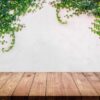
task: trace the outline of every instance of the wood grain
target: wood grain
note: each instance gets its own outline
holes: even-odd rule
[[[28,96],[29,94],[30,89],[32,84],[33,78],[34,80],[34,75],[36,74],[33,73],[24,73],[23,77],[22,78],[18,84],[13,94],[13,96]]]
[[[7,84],[4,84],[0,90],[0,96],[11,96],[14,90],[21,78],[23,74],[24,73],[13,73],[9,79],[6,83]]]
[[[76,84],[77,84],[77,86],[79,89],[82,96],[98,96],[98,95],[94,89],[88,81],[85,76],[81,73],[72,73],[72,75]]]
[[[46,77],[47,73],[36,73],[32,86],[30,92],[29,96],[45,96],[46,88]]]
[[[7,81],[10,77],[12,73],[1,73],[0,76],[0,88],[2,88],[2,87]]]
[[[99,95],[100,95],[100,79],[93,73],[84,73],[85,76],[89,81],[92,85]]]
[[[63,73],[48,73],[47,82],[47,87],[46,96],[65,96],[66,94],[64,90],[64,87],[62,81],[62,76],[61,78],[62,74]]]
[[[77,87],[77,86],[74,81],[70,73],[62,73],[62,81],[64,88],[65,94],[66,92],[66,96],[80,96],[80,92],[78,88]]]
[[[62,72],[64,73],[58,72],[50,72],[46,73],[40,72],[35,73],[31,72],[26,73],[22,72],[16,73],[2,73],[4,72],[0,73],[0,100],[99,100],[100,92],[100,73],[87,72],[83,73],[72,73]]]

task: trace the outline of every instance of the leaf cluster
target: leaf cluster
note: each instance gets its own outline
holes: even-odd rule
[[[26,14],[27,13],[34,11],[38,8],[41,8],[41,0],[0,0],[0,37],[2,38],[6,35],[4,34],[8,34],[12,36],[13,36],[14,39],[12,40],[15,40],[15,34],[14,36],[15,32],[16,32],[20,31],[24,26],[25,25],[21,25],[20,22],[20,16],[22,16]],[[4,45],[3,41],[6,41],[4,40],[0,42],[0,45]],[[13,47],[12,44],[13,46],[15,42],[11,41],[13,42],[10,47],[7,47],[9,48]],[[4,52],[4,48],[2,48],[3,50]],[[7,49],[5,50],[8,51]]]
[[[93,32],[99,35],[100,37],[100,0],[60,0],[59,2],[56,0],[57,1],[53,2],[54,7],[55,5],[57,18],[60,23],[65,24],[61,18],[59,14],[60,10],[64,8],[68,10],[69,12],[73,10],[74,12],[70,15],[66,14],[67,19],[68,18],[73,16],[74,15],[79,15],[84,13],[87,14],[94,16],[95,18],[93,25],[93,27],[91,28]]]

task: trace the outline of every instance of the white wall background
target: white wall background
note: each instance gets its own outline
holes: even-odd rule
[[[100,71],[100,41],[99,37],[95,34],[90,32],[92,31],[88,28],[91,26],[91,22],[93,21],[93,18],[86,15],[82,15],[78,17],[74,17],[70,20],[69,21],[67,25],[63,25],[58,22],[56,18],[56,14],[55,9],[50,6],[47,5],[49,4],[45,4],[44,8],[34,14],[27,14],[23,19],[22,17],[22,22],[27,26],[21,32],[17,33],[16,34],[16,42],[15,46],[10,52],[2,54],[0,54],[0,71],[15,71],[13,72],[20,71],[43,71],[43,72],[47,71],[51,72],[51,71],[55,72],[60,71],[68,71],[66,72],[72,71],[70,72],[77,71]]]

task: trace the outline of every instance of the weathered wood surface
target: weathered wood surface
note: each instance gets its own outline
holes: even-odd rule
[[[100,92],[100,75],[99,71],[98,73],[89,72],[83,73],[69,73],[65,72],[60,73],[58,72],[52,73],[54,72],[45,73],[41,72],[35,73],[29,72],[31,73],[20,73],[22,72],[17,73],[13,73],[9,72],[10,73],[2,73],[4,72],[0,73],[0,100],[16,100],[20,99],[21,100],[99,100]]]

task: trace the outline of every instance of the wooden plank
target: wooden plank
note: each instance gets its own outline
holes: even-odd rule
[[[18,84],[13,94],[13,96],[28,96],[29,94],[30,89],[34,78],[35,73],[25,73]]]
[[[100,94],[100,79],[93,73],[83,73],[85,76],[89,81],[97,92],[99,96]]]
[[[4,84],[2,88],[0,90],[0,96],[11,96],[18,83],[21,78],[23,74],[24,73],[13,73],[9,79],[6,83],[7,84]]]
[[[98,96],[98,95],[94,89],[85,77],[82,73],[72,73],[72,75],[76,84],[77,84],[77,86],[79,89],[82,96]]]
[[[100,72],[97,72],[95,73],[98,78],[100,79]]]
[[[80,94],[79,90],[76,85],[70,73],[62,73],[62,81],[64,88],[64,90],[66,94],[64,95],[69,96],[80,96]]]
[[[63,86],[61,77],[61,73],[48,73],[47,81],[47,85],[46,96],[65,96],[66,94],[64,90],[64,86]]]
[[[0,72],[0,79],[1,77],[4,73],[7,73],[5,72]]]
[[[20,73],[0,73],[0,96],[6,96],[4,97],[0,97],[0,100],[10,100],[9,96],[13,96],[11,95],[15,96],[10,98],[13,100],[13,99],[20,100],[27,100],[31,98],[33,100],[56,100],[54,99],[61,100],[81,100],[81,96],[82,96],[82,100],[99,100],[100,92],[100,73],[35,73],[37,74],[31,73],[24,73],[26,74]],[[30,97],[27,97],[28,96]],[[17,97],[19,98],[16,98]]]
[[[29,96],[45,96],[46,88],[46,81],[47,73],[36,73],[32,86],[30,91]]]
[[[0,88],[5,84],[10,77],[12,73],[0,73]]]

